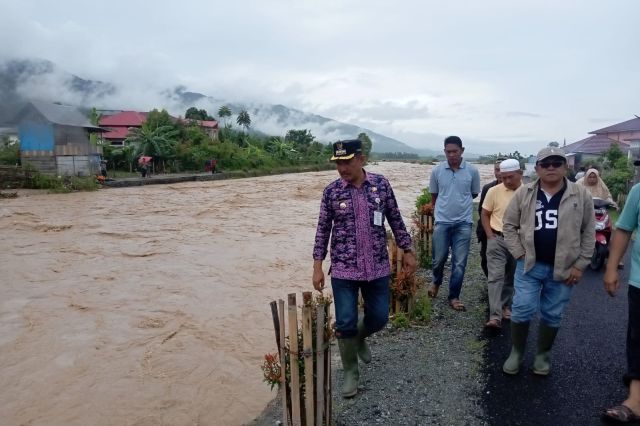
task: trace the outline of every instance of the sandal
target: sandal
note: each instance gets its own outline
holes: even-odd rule
[[[511,309],[508,307],[504,307],[502,313],[502,315],[503,319],[508,320],[512,319],[511,318]]]
[[[452,299],[448,301],[451,308],[457,311],[466,311],[465,305],[458,299]]]
[[[499,329],[501,329],[501,321],[497,319],[493,318],[495,319],[490,319],[485,325],[486,328]]]
[[[621,423],[627,423],[635,421],[640,419],[640,415],[635,414],[630,408],[624,405],[618,405],[604,411],[602,414],[603,418]]]
[[[432,298],[436,298],[440,287],[434,284],[430,284],[427,291],[428,296]]]

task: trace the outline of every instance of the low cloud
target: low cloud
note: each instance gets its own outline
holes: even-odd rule
[[[543,116],[542,115],[535,113],[516,111],[510,111],[506,113],[507,118],[508,117],[519,117],[536,118],[540,118]]]

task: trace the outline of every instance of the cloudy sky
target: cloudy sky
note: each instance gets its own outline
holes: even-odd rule
[[[104,2],[31,0],[0,0],[0,58],[44,58],[83,78],[113,82],[137,93],[133,107],[144,106],[144,93],[181,84],[191,90],[234,102],[263,102],[285,105],[368,128],[422,148],[441,149],[433,144],[433,135],[457,134],[479,145],[470,150],[532,153],[551,140],[570,143],[588,136],[587,132],[640,115],[640,2],[635,0],[535,0],[434,1],[322,0],[165,1],[113,0]]]

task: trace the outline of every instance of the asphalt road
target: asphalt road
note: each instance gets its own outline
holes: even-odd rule
[[[626,390],[621,381],[626,368],[625,348],[627,319],[627,283],[630,261],[625,259],[626,268],[620,273],[623,284],[618,295],[613,299],[604,292],[602,280],[604,272],[585,271],[582,282],[574,289],[570,303],[565,312],[562,325],[552,351],[552,370],[548,377],[536,377],[531,370],[536,347],[538,319],[532,322],[524,365],[518,376],[508,376],[502,372],[502,364],[508,355],[510,348],[509,323],[505,323],[501,332],[489,336],[487,373],[488,379],[483,398],[485,412],[491,425],[581,425],[601,425],[600,413],[605,408],[620,402],[626,398]]]

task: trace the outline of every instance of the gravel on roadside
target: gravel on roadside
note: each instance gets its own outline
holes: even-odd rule
[[[482,404],[482,394],[485,383],[483,369],[486,341],[481,334],[487,314],[486,280],[479,265],[478,245],[473,237],[461,297],[466,306],[466,312],[457,312],[450,308],[447,302],[449,268],[445,273],[445,281],[432,305],[431,324],[400,329],[392,327],[391,321],[385,329],[368,338],[374,360],[368,365],[360,364],[360,382],[358,395],[351,399],[343,399],[340,394],[342,382],[342,368],[336,344],[332,347],[333,377],[333,425],[486,425]],[[280,424],[282,417],[280,399],[276,395],[274,399],[258,418],[248,424],[255,426]],[[421,270],[419,272],[431,280],[431,271]]]

